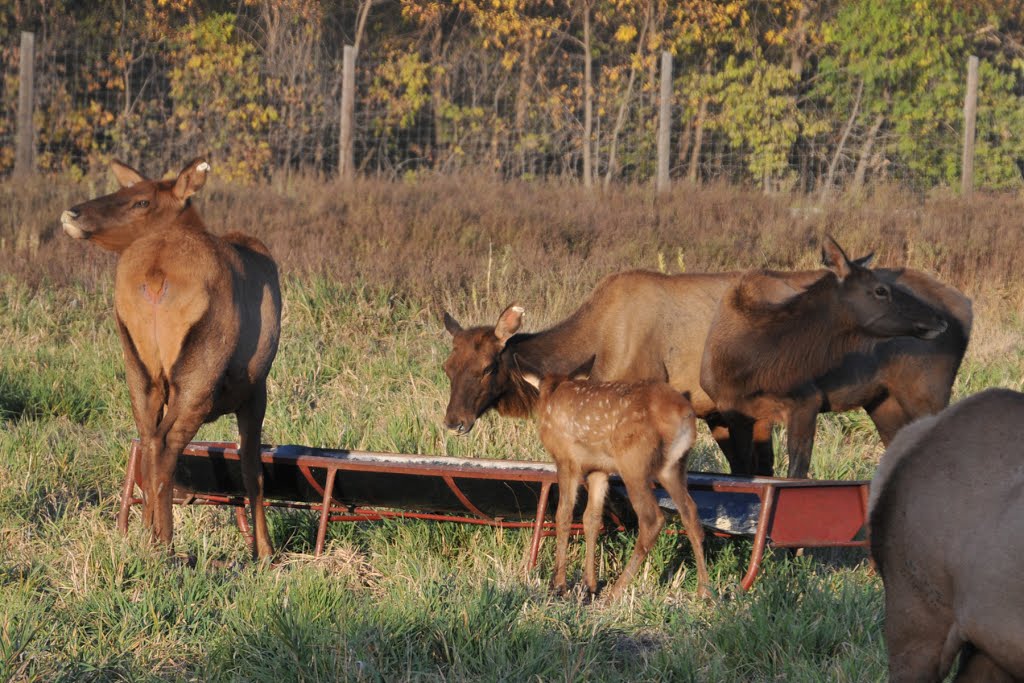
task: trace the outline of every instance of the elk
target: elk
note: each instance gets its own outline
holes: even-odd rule
[[[264,514],[260,444],[267,397],[267,376],[279,345],[281,298],[277,267],[267,247],[257,239],[237,232],[218,237],[208,232],[190,198],[204,186],[211,165],[199,157],[188,163],[175,179],[148,180],[136,170],[116,160],[110,165],[121,189],[69,208],[60,216],[64,231],[71,237],[90,241],[117,254],[114,298],[115,318],[122,346],[133,413],[140,439],[143,486],[143,519],[154,539],[171,547],[173,532],[172,500],[174,471],[181,452],[203,423],[229,413],[236,414],[239,429],[241,469],[253,519],[255,558],[266,559],[273,553]]]
[[[569,375],[548,374],[541,377],[535,370],[524,368],[524,379],[538,390],[539,433],[543,444],[555,463],[558,481],[558,502],[556,512],[556,557],[553,587],[558,593],[566,590],[567,549],[572,516],[580,486],[585,479],[589,495],[583,518],[586,547],[583,578],[591,595],[598,593],[595,563],[596,544],[611,474],[618,474],[627,489],[628,497],[638,519],[639,530],[633,553],[619,578],[606,593],[607,600],[615,600],[636,575],[653,546],[665,521],[650,485],[654,479],[672,496],[694,551],[698,577],[698,594],[702,597],[710,596],[703,546],[703,530],[698,518],[696,505],[687,489],[687,456],[696,436],[695,414],[688,400],[664,382],[650,381],[638,383],[610,382],[593,383],[581,378],[590,372],[593,358]]]
[[[774,461],[769,420],[750,423],[735,415],[731,435],[713,401],[699,384],[705,341],[722,297],[742,278],[742,273],[664,275],[645,271],[629,271],[606,276],[577,310],[558,324],[537,333],[520,333],[524,309],[516,303],[504,309],[494,326],[463,327],[446,311],[443,324],[452,338],[452,349],[443,367],[450,380],[450,395],[444,424],[459,435],[470,431],[479,417],[493,408],[502,416],[525,417],[534,412],[537,397],[512,359],[516,357],[543,373],[567,373],[594,355],[593,381],[665,381],[689,398],[698,417],[706,420],[735,474],[772,474]],[[967,345],[971,324],[971,301],[956,290],[919,271],[875,269],[874,273],[888,286],[905,288],[937,309],[949,323],[949,329],[930,340],[902,337],[881,341],[868,352],[848,357],[817,379],[820,411],[842,411],[865,407],[886,445],[903,425],[920,416],[935,413],[948,404],[951,388]],[[774,273],[775,277],[792,287],[791,293],[805,289],[832,273],[822,270]]]
[[[1024,394],[1004,389],[989,389],[955,403],[938,414],[914,422],[898,434],[882,458],[871,485],[869,503],[869,534],[872,558],[885,587],[885,633],[891,682],[944,681],[959,654],[957,681],[1024,681],[1024,581],[1019,566],[1024,544]]]
[[[769,271],[753,271],[742,276],[723,297],[704,346],[700,379],[701,386],[711,396],[727,424],[755,421],[783,422],[787,428],[790,477],[806,477],[809,469],[817,415],[828,398],[816,381],[849,362],[870,365],[879,340],[911,335],[931,341],[947,329],[948,323],[931,307],[901,287],[893,287],[865,266],[870,256],[857,262],[851,261],[831,237],[823,245],[823,259],[831,271],[802,290]]]

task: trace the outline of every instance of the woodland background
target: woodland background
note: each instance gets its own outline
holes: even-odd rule
[[[41,170],[84,174],[101,168],[112,155],[163,172],[200,153],[210,155],[222,177],[245,182],[298,171],[330,177],[337,169],[342,48],[348,43],[358,47],[355,162],[360,171],[396,178],[424,171],[492,173],[501,178],[566,177],[600,183],[647,180],[654,174],[660,52],[675,55],[671,175],[697,182],[721,180],[777,191],[857,190],[871,183],[896,182],[919,192],[954,185],[959,175],[966,59],[971,53],[981,58],[975,184],[988,190],[1020,187],[1024,155],[1024,0],[445,0],[157,0],[100,2],[0,0],[0,172],[12,168],[20,31],[36,33],[36,165]]]

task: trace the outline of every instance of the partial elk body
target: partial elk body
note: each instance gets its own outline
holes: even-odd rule
[[[923,418],[900,431],[884,455],[870,487],[869,530],[872,556],[885,588],[885,637],[888,649],[890,681],[901,682],[944,681],[959,654],[958,681],[1024,681],[1024,577],[1019,566],[1024,553],[1024,394],[1004,389],[989,389],[962,400],[934,416]]]
[[[783,422],[788,429],[789,477],[806,477],[809,469],[817,415],[828,402],[828,395],[818,383],[848,367],[856,371],[856,358],[864,357],[866,367],[877,373],[878,342],[903,336],[935,340],[949,327],[943,315],[904,288],[896,286],[865,266],[868,258],[852,262],[833,239],[826,240],[822,254],[831,271],[802,290],[774,272],[753,271],[740,278],[723,297],[705,343],[701,369],[701,384],[729,426],[757,421]]]
[[[742,279],[743,273],[665,275],[642,271],[630,271],[607,276],[572,315],[549,329],[534,333],[519,333],[524,309],[514,303],[501,313],[496,324],[465,329],[448,313],[444,314],[445,327],[452,336],[452,351],[443,365],[452,385],[444,424],[462,435],[490,408],[504,416],[525,417],[534,412],[537,395],[512,359],[516,357],[543,373],[567,373],[594,356],[593,381],[664,381],[690,398],[697,416],[706,420],[735,474],[773,474],[770,420],[750,421],[734,414],[728,430],[712,398],[701,388],[701,363],[711,325],[723,296]],[[872,271],[886,286],[906,290],[933,306],[950,324],[946,331],[930,339],[902,337],[878,341],[867,350],[850,354],[813,381],[813,393],[821,399],[817,411],[866,409],[886,445],[902,426],[923,415],[936,413],[948,404],[951,388],[967,345],[971,326],[971,300],[924,273],[910,269]],[[804,290],[833,273],[823,270],[768,273],[787,296]],[[801,444],[797,452],[809,452],[811,444]]]
[[[703,532],[694,502],[687,490],[687,455],[695,439],[695,414],[687,399],[663,382],[651,381],[639,383],[607,382],[594,383],[575,378],[590,371],[588,364],[569,375],[546,374],[543,378],[534,370],[524,369],[524,378],[539,389],[538,406],[540,439],[556,464],[559,492],[556,514],[556,562],[553,586],[557,591],[565,591],[568,538],[579,487],[585,479],[589,494],[583,520],[586,543],[585,582],[592,595],[597,592],[595,553],[610,473],[620,475],[638,519],[639,531],[632,556],[618,579],[605,595],[614,601],[634,578],[654,544],[665,520],[650,485],[656,479],[670,495],[677,507],[694,552],[698,578],[698,592],[703,598],[709,595],[708,578],[703,550]]]
[[[72,207],[61,216],[64,231],[73,238],[88,240],[118,254],[114,299],[115,315],[122,345],[133,413],[140,436],[145,523],[155,538],[171,546],[173,532],[172,501],[174,469],[183,447],[193,438],[202,423],[233,412],[238,418],[243,479],[252,511],[256,556],[266,559],[272,552],[264,514],[260,446],[266,403],[266,380],[279,342],[281,298],[276,264],[262,241],[236,232],[219,237],[209,233],[189,198],[204,185],[210,166],[204,159],[194,159],[172,180],[151,180],[116,160],[111,167],[122,189]]]

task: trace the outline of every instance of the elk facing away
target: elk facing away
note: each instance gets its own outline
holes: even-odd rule
[[[909,335],[931,341],[945,331],[948,325],[936,310],[900,287],[889,284],[862,264],[869,260],[851,261],[831,238],[823,246],[823,256],[831,272],[800,290],[776,274],[758,270],[744,275],[723,298],[705,344],[701,372],[701,386],[712,397],[727,423],[758,421],[784,422],[788,429],[789,477],[806,477],[809,469],[817,415],[828,398],[817,381],[858,356],[875,363],[876,344],[882,340]]]
[[[686,458],[695,438],[695,414],[689,402],[667,384],[653,381],[633,384],[618,382],[593,383],[563,375],[540,375],[524,367],[524,378],[539,389],[538,413],[540,438],[556,464],[559,492],[556,514],[556,559],[553,588],[565,591],[568,537],[579,487],[585,479],[589,491],[583,521],[586,544],[585,583],[592,594],[598,592],[595,565],[596,544],[611,472],[620,475],[638,519],[639,531],[633,554],[618,580],[607,592],[608,600],[616,599],[635,576],[656,541],[665,519],[650,486],[656,479],[670,495],[679,512],[694,553],[698,577],[698,595],[709,596],[708,579],[703,550],[703,530],[698,519],[696,505],[687,490]],[[572,374],[587,374],[592,360]]]
[[[181,451],[203,423],[232,412],[238,417],[242,474],[252,512],[256,557],[267,558],[272,552],[264,514],[260,446],[266,403],[266,378],[278,347],[281,303],[277,266],[261,241],[237,232],[218,237],[208,232],[189,198],[204,186],[210,165],[200,158],[189,163],[174,180],[151,180],[116,160],[111,168],[122,189],[72,207],[61,216],[64,231],[73,238],[89,240],[119,255],[116,271],[114,301],[133,413],[140,436],[144,503],[143,518],[154,538],[170,546],[173,533],[172,500],[174,471]]]
[[[1004,389],[990,389],[961,400],[935,416],[925,417],[902,430],[887,450],[872,482],[869,506],[869,533],[872,556],[885,587],[885,636],[888,650],[890,681],[899,682],[944,681],[959,653],[960,660],[958,681],[1024,681],[1024,576],[1019,569],[1024,547],[1024,394]]]

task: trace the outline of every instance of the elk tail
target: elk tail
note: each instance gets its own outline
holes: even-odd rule
[[[681,460],[694,444],[696,436],[695,421],[692,410],[681,420],[678,428],[667,443],[664,453],[666,463],[673,463]]]

